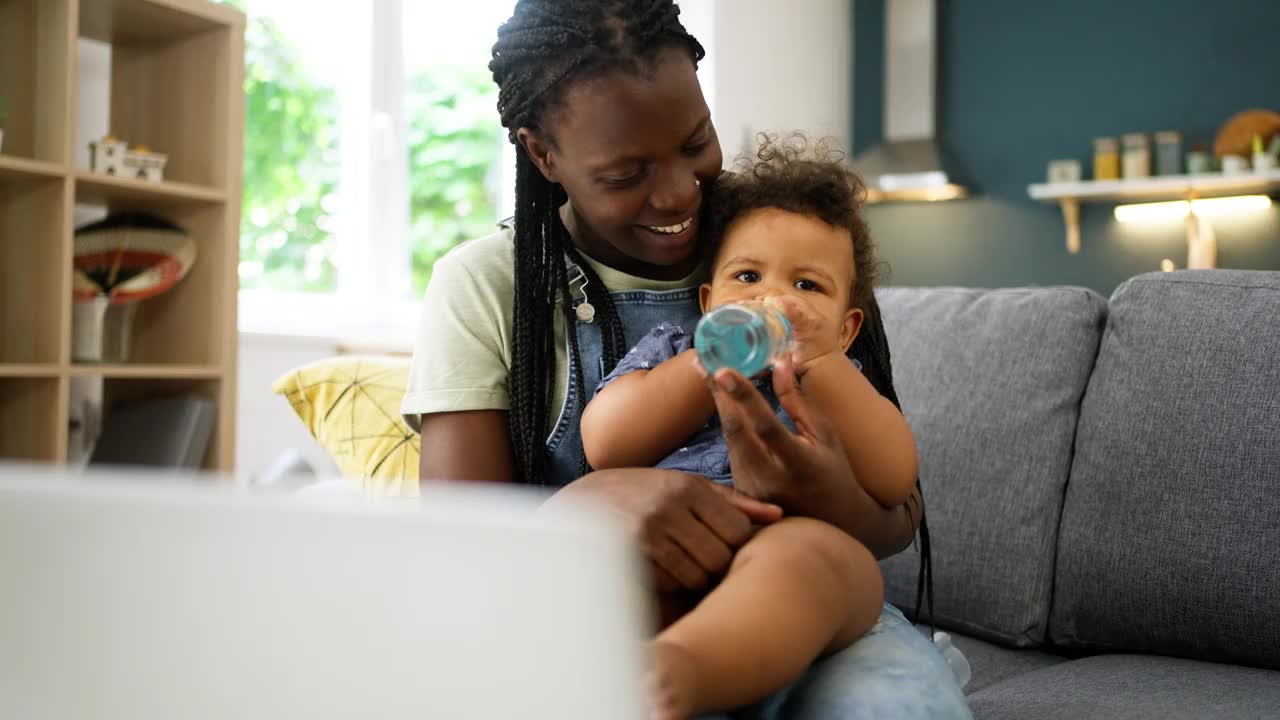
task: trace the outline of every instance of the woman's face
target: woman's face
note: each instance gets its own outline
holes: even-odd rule
[[[566,222],[577,244],[598,260],[632,274],[657,278],[685,277],[697,263],[696,247],[702,191],[721,171],[722,153],[692,62],[686,51],[674,49],[662,52],[643,73],[614,71],[576,81],[566,92],[561,105],[551,110],[543,123],[549,132],[540,135],[526,128],[517,135],[544,176],[564,187],[571,201]]]

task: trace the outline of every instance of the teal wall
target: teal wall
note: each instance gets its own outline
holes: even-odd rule
[[[1149,0],[1076,0],[1072,2],[1032,2],[1025,0],[939,0],[939,132],[977,191],[973,199],[949,203],[886,205],[868,208],[868,222],[892,271],[889,282],[901,285],[1001,286],[1067,284],[1090,286],[1106,295],[1129,276],[1157,269],[1163,257],[1185,266],[1186,254],[1181,220],[1154,226],[1117,225],[1110,205],[1082,205],[1083,250],[1075,256],[1066,253],[1060,209],[1028,199],[1026,185],[1043,180],[1048,159],[1080,158],[1088,178],[1093,137],[1130,131],[1183,130],[1185,144],[1210,143],[1217,128],[1235,111],[1253,107],[1280,108],[1280,0]],[[880,139],[883,109],[883,0],[854,0],[854,152]],[[1213,223],[1219,238],[1219,267],[1280,270],[1280,207]]]

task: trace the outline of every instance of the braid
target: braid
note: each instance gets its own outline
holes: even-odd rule
[[[600,327],[606,372],[612,369],[626,352],[624,328],[610,293],[593,269],[577,253],[558,213],[567,198],[563,189],[542,176],[522,147],[517,152],[514,246],[513,354],[508,386],[510,402],[508,422],[519,481],[545,484],[547,420],[554,380],[554,313],[558,298],[568,339],[571,364],[583,365],[575,331],[576,318],[564,263],[566,256],[585,274],[588,300],[596,309],[596,324]],[[617,68],[638,70],[661,49],[675,46],[687,49],[695,64],[705,56],[704,48],[679,23],[679,8],[670,0],[519,0],[511,18],[499,28],[489,68],[499,89],[497,110],[513,144],[519,128],[539,129],[548,109],[554,107],[572,81],[587,74]],[[573,389],[580,403],[587,400],[580,371]]]
[[[510,404],[508,423],[513,438],[545,437],[546,429],[545,409],[550,391],[548,380],[550,359],[554,357],[551,305],[548,301],[553,291],[553,279],[546,257],[546,243],[541,241],[544,230],[538,217],[545,214],[548,207],[554,208],[553,188],[522,153],[517,160],[517,188],[527,209],[515,214],[515,237],[534,237],[533,242],[516,242],[514,249],[513,343],[517,350],[513,355],[511,375],[527,379],[522,383],[511,383],[509,388]],[[523,442],[513,442],[516,466],[520,468],[540,467],[535,447]]]
[[[864,375],[877,391],[900,409],[901,405],[893,384],[890,350],[878,303],[872,293],[862,306],[866,315],[861,331],[847,352],[849,358],[862,358]],[[935,621],[931,542],[924,502],[923,486],[917,477],[917,489],[920,495],[920,522],[918,528],[921,560],[918,573],[913,623],[919,624],[922,607],[927,604],[931,630]],[[904,505],[904,509],[910,514],[911,509]]]

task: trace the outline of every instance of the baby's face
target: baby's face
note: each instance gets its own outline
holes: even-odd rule
[[[821,319],[820,333],[835,337],[839,346],[847,348],[857,330],[858,323],[850,319],[859,312],[851,307],[854,267],[852,240],[848,230],[831,226],[814,217],[772,208],[753,210],[731,224],[722,242],[713,265],[710,283],[702,287],[702,308],[704,312],[723,304],[764,299],[774,296],[794,296],[807,301]]]

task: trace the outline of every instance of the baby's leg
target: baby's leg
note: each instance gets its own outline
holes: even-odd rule
[[[724,580],[692,611],[659,634],[654,643],[656,670],[653,692],[657,717],[682,719],[703,712],[741,707],[761,700],[796,679],[819,655],[845,648],[871,628],[882,611],[883,582],[874,557],[864,546],[833,526],[811,519],[789,518],[763,529],[739,550]]]

